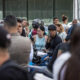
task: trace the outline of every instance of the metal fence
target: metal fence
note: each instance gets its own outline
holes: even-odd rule
[[[25,18],[29,20],[34,20],[32,19],[37,18],[44,19],[46,21],[51,21],[54,16],[58,16],[61,21],[61,17],[63,14],[69,17],[69,21],[71,21],[73,17],[73,0],[0,0],[0,18],[4,17],[9,14],[12,14],[18,16],[16,17],[20,17]]]

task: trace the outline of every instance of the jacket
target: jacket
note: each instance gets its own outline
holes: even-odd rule
[[[18,33],[14,33],[16,34],[11,34],[11,39],[12,43],[10,48],[9,49],[10,56],[12,60],[13,60],[17,63],[21,65],[27,64],[28,62],[31,49],[31,40],[30,42],[29,38],[20,36]]]

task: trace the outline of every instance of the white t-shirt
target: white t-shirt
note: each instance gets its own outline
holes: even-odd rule
[[[67,28],[68,30],[68,25],[66,24],[62,24],[62,25],[64,29],[65,32]]]
[[[70,52],[65,52],[67,53],[63,53],[60,57],[58,57],[53,66],[53,76],[54,80],[58,80],[59,73],[61,69],[64,64],[71,56]]]
[[[62,40],[63,42],[64,40],[65,39],[67,35],[66,32],[61,32],[63,33],[58,33],[58,35]]]

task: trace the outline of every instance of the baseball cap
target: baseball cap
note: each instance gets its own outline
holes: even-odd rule
[[[48,30],[56,30],[56,26],[54,25],[49,25],[48,28]]]

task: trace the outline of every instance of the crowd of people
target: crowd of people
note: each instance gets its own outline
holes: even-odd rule
[[[79,70],[80,64],[79,62],[80,58],[80,54],[79,50],[80,46],[80,22],[76,19],[72,20],[72,22],[70,26],[68,26],[68,17],[64,15],[62,17],[62,22],[59,21],[58,17],[54,17],[53,19],[53,23],[51,25],[45,26],[43,21],[39,19],[34,19],[32,23],[32,27],[30,30],[29,26],[29,22],[27,20],[18,18],[13,15],[9,15],[4,18],[3,22],[0,23],[0,79],[3,80],[39,80],[43,79],[56,80],[80,80],[79,73],[80,75],[80,68]]]

